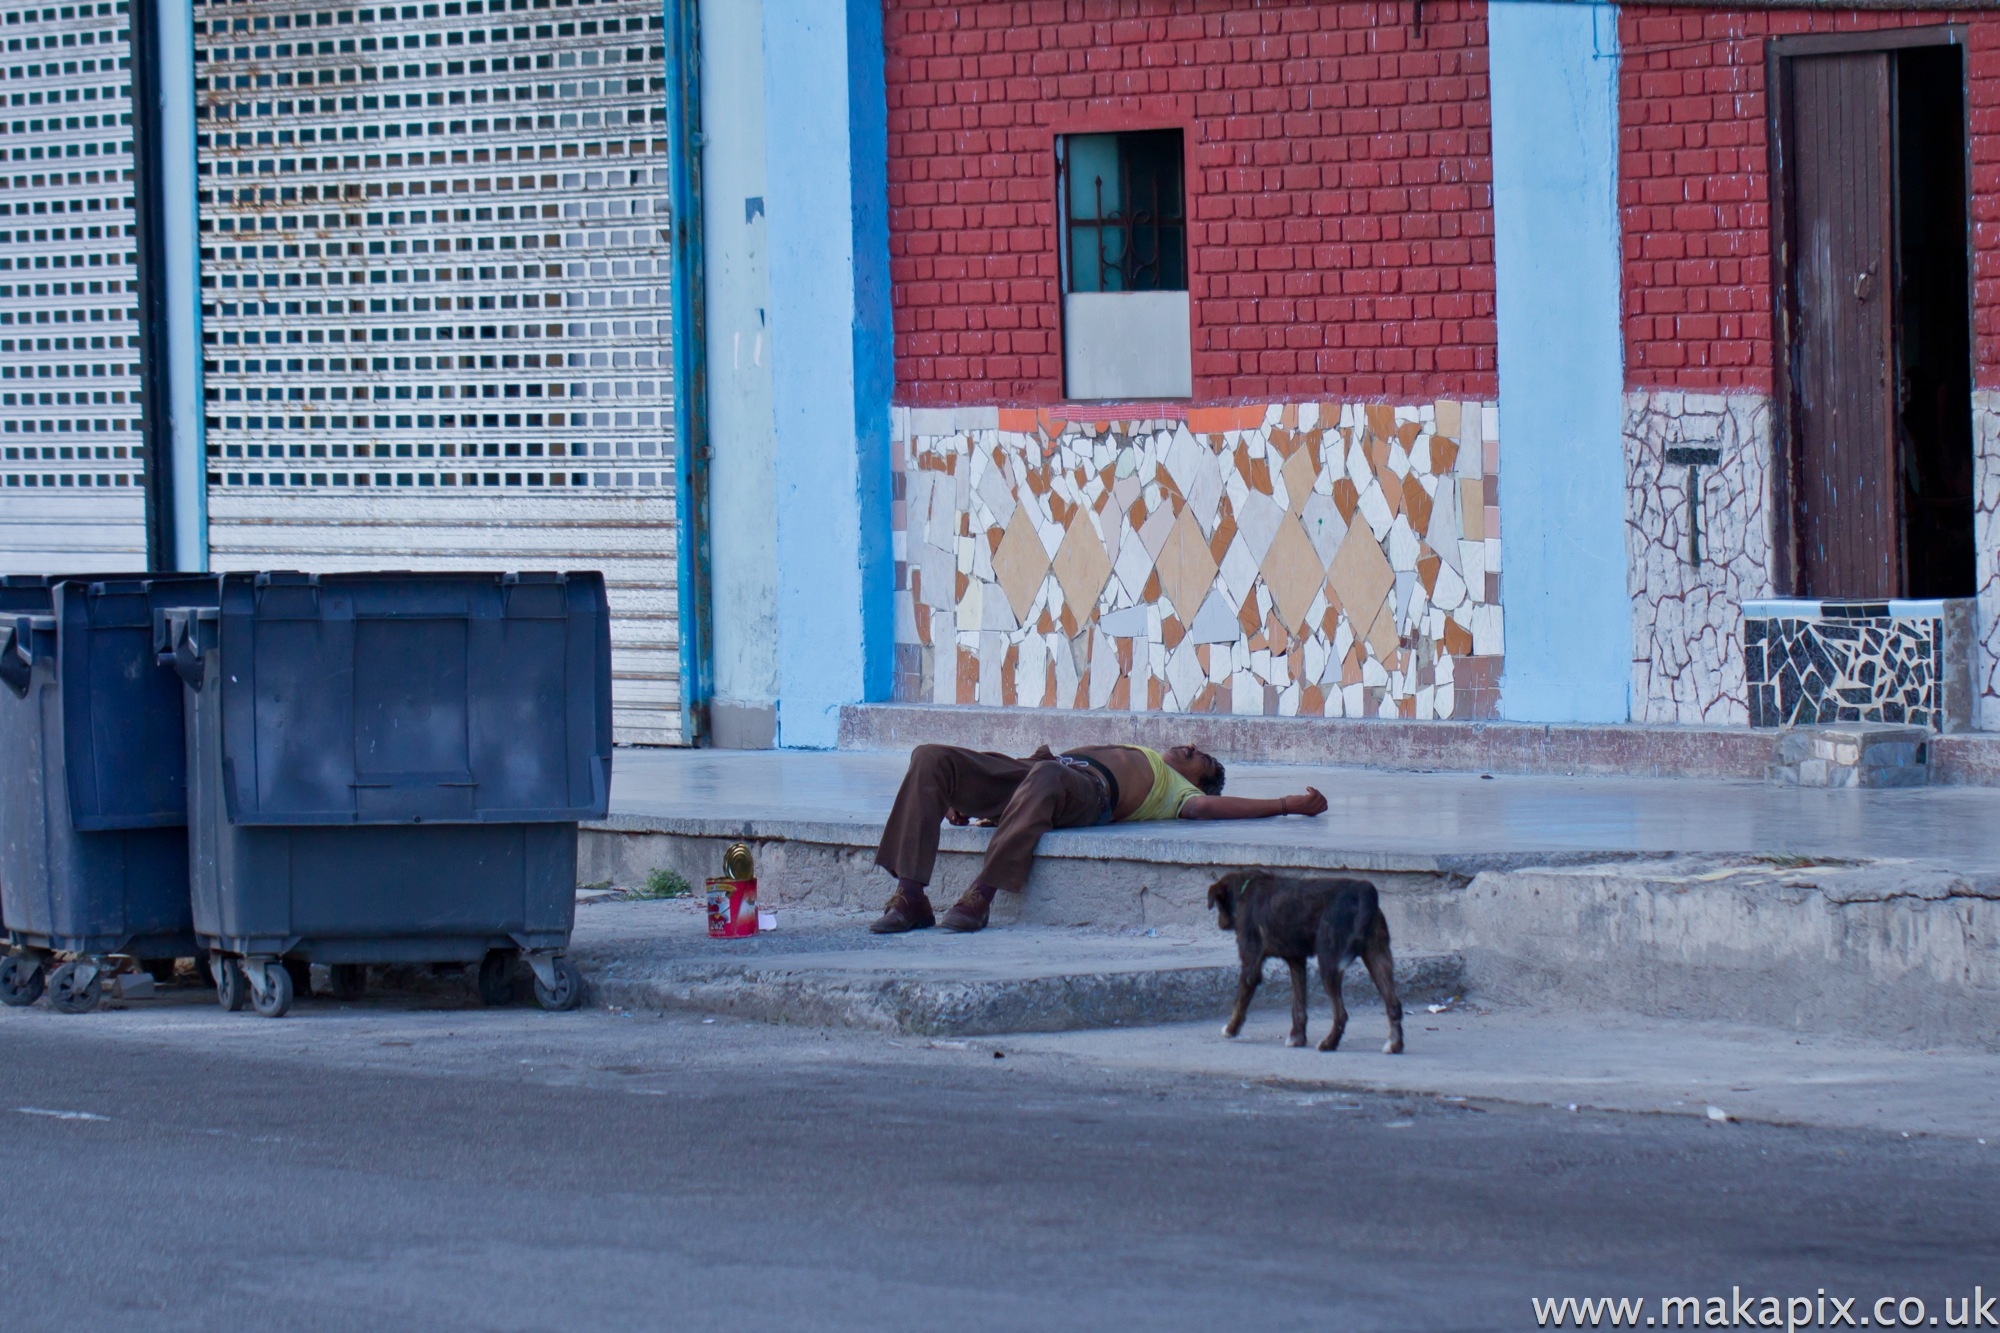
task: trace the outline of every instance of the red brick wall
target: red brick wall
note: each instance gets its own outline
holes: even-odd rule
[[[1421,36],[1412,32],[1410,4],[1248,3],[1228,0],[885,0],[889,134],[889,198],[899,403],[1050,404],[1061,397],[1053,141],[1060,132],[1181,126],[1189,146],[1190,276],[1197,400],[1492,398],[1496,392],[1489,128],[1484,3],[1427,0]]]
[[[1630,387],[1772,391],[1774,346],[1764,42],[1768,36],[1967,21],[1972,140],[1975,313],[1979,385],[2000,385],[2000,78],[2000,20],[1947,12],[1907,13],[1716,12],[1632,7],[1621,11],[1620,190],[1624,248],[1627,381]]]

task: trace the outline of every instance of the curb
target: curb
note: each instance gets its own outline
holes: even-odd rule
[[[1151,1025],[1223,1018],[1233,1001],[1239,971],[1234,965],[1076,972],[990,980],[895,976],[873,971],[743,963],[685,964],[650,970],[637,961],[578,952],[572,955],[582,968],[592,1001],[606,1006],[655,1012],[692,1011],[777,1023],[852,1028],[924,1036],[971,1036]],[[1411,954],[1397,959],[1398,991],[1407,1006],[1463,993],[1464,961],[1458,954]],[[1290,1004],[1284,965],[1271,962],[1258,998],[1259,1007]],[[1346,993],[1352,1005],[1380,1004],[1364,971],[1356,967],[1348,976]],[[1314,968],[1311,984],[1316,1010],[1326,1005]]]

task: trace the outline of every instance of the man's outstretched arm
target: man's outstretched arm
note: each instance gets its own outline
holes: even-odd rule
[[[1308,787],[1305,793],[1288,795],[1277,798],[1259,798],[1199,795],[1191,798],[1181,807],[1180,819],[1219,820],[1256,819],[1289,814],[1316,816],[1327,810],[1326,798],[1316,789]]]

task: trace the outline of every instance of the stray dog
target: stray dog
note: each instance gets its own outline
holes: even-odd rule
[[[1315,954],[1333,1010],[1333,1026],[1317,1049],[1328,1053],[1339,1047],[1348,1019],[1341,988],[1347,963],[1362,959],[1385,1003],[1391,1033],[1383,1053],[1397,1054],[1403,1051],[1402,1008],[1395,989],[1389,931],[1373,884],[1348,878],[1285,879],[1265,870],[1233,873],[1215,881],[1208,890],[1208,905],[1217,911],[1219,928],[1236,934],[1241,962],[1238,996],[1224,1036],[1238,1036],[1261,978],[1265,958],[1282,958],[1290,967],[1293,997],[1292,1026],[1287,1045],[1304,1046],[1307,1039],[1307,957]]]

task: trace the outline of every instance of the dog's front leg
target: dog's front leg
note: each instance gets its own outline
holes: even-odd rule
[[[1344,967],[1338,963],[1328,966],[1335,958],[1324,951],[1320,955],[1322,981],[1329,996],[1332,1010],[1332,1027],[1317,1048],[1320,1052],[1331,1052],[1337,1049],[1343,1037],[1348,1017],[1343,995]]]
[[[1404,1050],[1403,1011],[1394,983],[1392,951],[1386,938],[1371,944],[1364,956],[1365,964],[1383,999],[1389,1023],[1389,1038],[1383,1049],[1385,1054],[1399,1054]]]
[[[1307,969],[1304,959],[1287,960],[1292,982],[1292,1027],[1286,1043],[1291,1047],[1304,1047],[1307,1042]]]
[[[1223,1030],[1224,1037],[1233,1038],[1239,1034],[1245,1021],[1250,1004],[1261,981],[1262,969],[1262,959],[1252,962],[1247,960],[1242,963],[1236,1002],[1233,1013]]]

